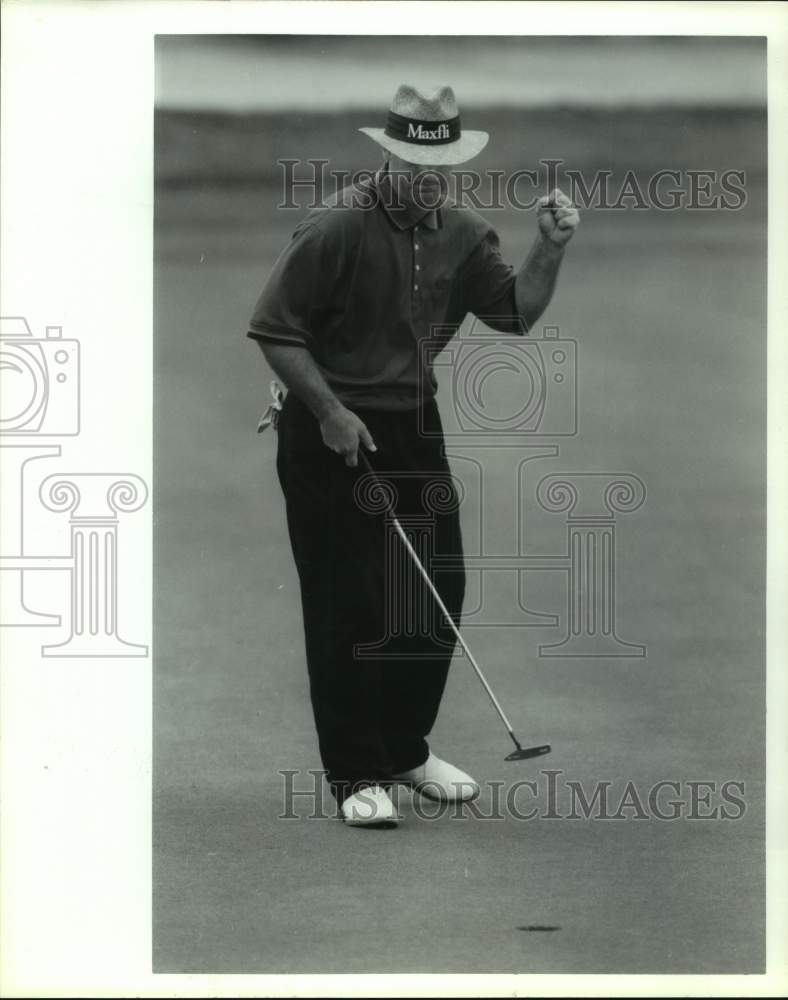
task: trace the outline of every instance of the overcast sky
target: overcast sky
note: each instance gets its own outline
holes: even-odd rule
[[[521,106],[653,104],[750,105],[765,101],[765,43],[758,38],[654,38],[600,37],[596,38],[512,37],[491,38],[412,36],[157,36],[157,103],[163,107],[221,110],[282,110],[288,108],[330,110],[345,107],[387,106],[399,82],[407,81],[423,87],[445,82],[453,84],[461,107],[496,104]]]

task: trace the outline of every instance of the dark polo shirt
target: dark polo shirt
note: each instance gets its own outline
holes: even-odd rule
[[[515,271],[501,258],[498,235],[473,209],[452,204],[426,214],[414,206],[398,205],[392,194],[388,176],[382,171],[373,178],[341,190],[326,206],[311,211],[297,227],[291,240],[278,259],[254,309],[247,336],[263,341],[305,348],[311,352],[331,388],[344,405],[385,410],[408,410],[433,397],[437,387],[428,357],[435,354],[434,344],[447,342],[469,312],[483,318],[488,325],[503,332],[524,333],[525,325],[517,316],[514,295]]]

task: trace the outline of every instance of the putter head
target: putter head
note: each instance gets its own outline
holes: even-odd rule
[[[540,745],[526,748],[520,747],[505,757],[505,761],[518,761],[544,755],[551,752],[551,745]]]

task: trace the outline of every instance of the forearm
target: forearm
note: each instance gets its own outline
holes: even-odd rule
[[[312,412],[318,420],[323,421],[341,406],[319,369],[309,349],[297,346],[289,346],[261,341],[257,341],[269,365],[285,384]]]
[[[516,277],[515,286],[515,299],[517,310],[529,330],[542,314],[551,300],[555,287],[558,273],[564,252],[564,247],[558,245],[540,232],[527,258]]]

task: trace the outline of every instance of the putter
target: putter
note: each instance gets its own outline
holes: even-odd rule
[[[392,505],[387,503],[389,516],[399,537],[439,607],[461,647],[467,656],[477,676],[505,727],[516,749],[505,757],[505,761],[517,761],[544,755],[551,751],[551,745],[540,745],[529,747],[523,747],[517,738],[507,717],[474,657],[456,625],[431,579],[426,571],[398,519]],[[379,483],[380,481],[367,456],[359,447],[358,455],[367,472]],[[384,498],[387,494],[382,490]]]

